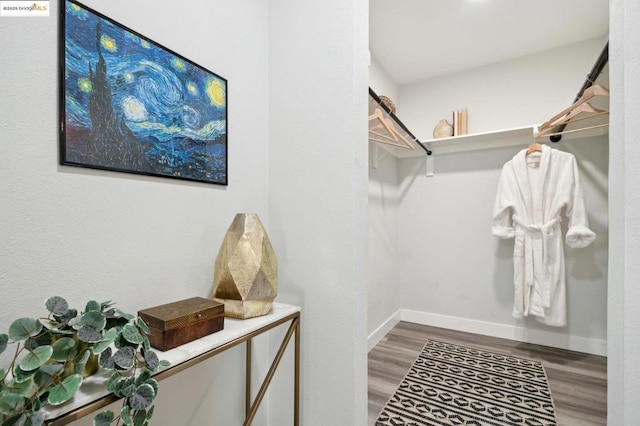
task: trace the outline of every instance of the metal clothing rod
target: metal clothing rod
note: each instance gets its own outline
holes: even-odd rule
[[[389,115],[414,141],[416,141],[421,148],[425,151],[427,155],[431,155],[432,151],[430,150],[412,134],[404,124],[391,110],[387,105],[383,103],[380,97],[369,87],[369,94]]]
[[[588,75],[582,87],[573,102],[574,103],[580,99],[586,89],[592,86],[608,62],[608,40],[600,55],[593,67],[591,71]],[[549,137],[551,142],[559,142],[562,138],[562,133],[568,123],[564,123],[558,127],[555,133]]]

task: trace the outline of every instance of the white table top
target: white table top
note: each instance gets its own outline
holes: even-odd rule
[[[255,331],[278,321],[290,315],[300,311],[301,307],[274,302],[271,312],[267,315],[243,320],[224,318],[224,329],[222,330],[165,352],[154,349],[160,359],[169,361],[172,365],[164,369],[171,368]],[[85,379],[81,387],[71,400],[57,407],[48,406],[46,418],[51,419],[59,417],[78,408],[88,404],[108,394],[106,390],[106,383],[113,372],[100,369],[99,372]]]

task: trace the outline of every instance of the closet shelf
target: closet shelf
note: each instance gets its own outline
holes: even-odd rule
[[[374,144],[374,167],[377,167],[377,161],[389,153],[397,158],[421,157],[451,153],[516,146],[527,146],[534,143],[538,132],[545,129],[544,124],[540,127],[534,125],[421,141],[413,135],[397,117],[381,100],[370,87],[369,90],[370,139]],[[594,111],[601,111],[578,119],[574,118],[544,132],[551,142],[558,142],[562,137],[566,140],[604,135],[608,133],[608,119],[609,100],[608,96],[595,96],[598,92],[594,91],[593,99],[589,98],[590,106],[595,107]],[[572,105],[578,105],[584,94],[593,86],[607,88],[609,79],[608,66],[608,41]],[[401,141],[397,143],[388,136],[376,134],[371,127],[372,117],[376,118],[380,109],[384,110],[384,117],[391,128],[393,138]],[[434,160],[431,156],[427,161],[427,176],[432,175],[431,167]],[[589,118],[588,125],[576,127],[573,123]],[[376,142],[371,135],[380,136]],[[378,155],[379,147],[383,151],[382,155]],[[537,135],[542,138],[542,132]]]
[[[422,144],[436,156],[442,154],[507,147],[514,146],[522,146],[523,148],[535,142],[534,136],[538,129],[537,124],[528,126],[477,133],[429,140],[423,141]],[[389,148],[385,145],[380,145],[381,148],[398,158],[423,157],[426,153],[422,150],[410,150],[393,148]],[[608,133],[608,128],[597,128],[587,131],[581,131],[580,133],[563,135],[565,140],[604,135]]]
[[[533,143],[534,136],[537,126],[532,125],[522,127],[498,130],[493,131],[441,138],[424,141],[423,144],[437,155],[440,154],[505,147],[522,145],[525,146]],[[396,155],[400,158],[404,158],[416,156],[411,152],[400,152]]]
[[[521,145],[525,146],[534,143],[534,134],[537,129],[535,125],[508,129],[421,141],[413,135],[401,121],[371,88],[369,89],[370,139],[374,147],[374,167],[377,167],[378,161],[388,154],[398,158],[422,157],[426,155],[439,154],[495,148]],[[382,130],[372,131],[372,123],[381,129],[380,120],[386,120],[386,124],[391,127],[391,131],[399,141],[395,142],[390,138],[394,135],[390,134],[386,137],[379,135]],[[378,136],[377,140],[373,139],[372,135]]]

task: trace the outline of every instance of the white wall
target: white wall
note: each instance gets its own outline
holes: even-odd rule
[[[272,0],[269,4],[270,27],[269,38],[269,215],[275,250],[281,258],[279,277],[282,288],[279,299],[302,305],[302,423],[306,426],[334,424],[347,425],[365,425],[367,420],[366,302],[367,180],[367,100],[367,32],[368,4],[367,0],[308,2],[293,0]],[[273,425],[290,425],[290,400],[279,396],[291,392],[290,378],[285,375],[276,384],[272,398]]]
[[[468,133],[477,133],[543,123],[556,113],[562,110],[572,103],[583,82],[606,43],[606,39],[597,39],[494,64],[411,84],[400,86],[399,104],[402,109],[401,119],[421,141],[431,139],[433,129],[440,119],[447,119],[452,123],[452,110],[468,108]]]
[[[637,165],[640,160],[640,120],[640,82],[637,77],[640,72],[640,29],[637,25],[640,15],[640,4],[633,0],[611,0],[610,5],[610,77],[611,85],[610,128],[611,149],[610,178],[610,256],[608,304],[609,313],[608,330],[608,425],[635,425],[640,415],[640,339],[640,287],[637,280],[640,275],[640,197],[640,170]]]
[[[373,168],[374,147],[370,143],[369,152],[369,197],[368,222],[368,312],[368,333],[370,337],[369,348],[396,324],[392,321],[385,323],[400,310],[400,291],[398,280],[399,267],[398,250],[398,176],[397,161],[389,155],[383,158],[378,168]]]
[[[400,270],[401,308],[409,310],[429,313],[420,320],[435,325],[584,351],[604,354],[606,350],[606,290],[608,237],[607,226],[607,140],[604,136],[559,143],[553,147],[574,153],[578,159],[591,227],[599,237],[590,247],[579,250],[566,248],[568,307],[568,325],[562,328],[543,326],[533,319],[516,320],[511,317],[513,298],[512,257],[513,241],[497,240],[490,233],[492,210],[501,167],[523,147],[515,147],[435,156],[435,178],[425,178],[423,162],[400,160],[399,172],[401,181],[400,222]]]
[[[3,41],[0,76],[2,142],[0,152],[2,214],[0,247],[3,300],[10,301],[0,315],[0,327],[5,329],[15,317],[42,312],[32,302],[58,293],[77,305],[87,298],[114,299],[123,310],[131,311],[184,297],[210,294],[214,260],[223,236],[236,212],[252,211],[262,216],[279,259],[279,301],[302,304],[302,425],[326,424],[327,406],[347,425],[366,424],[366,252],[367,160],[366,127],[367,47],[367,1],[334,0],[313,6],[294,1],[249,2],[193,1],[186,3],[104,2],[92,0],[89,5],[173,50],[229,79],[229,187],[223,187],[57,166],[57,118],[56,7],[49,19],[3,19],[0,31]],[[153,424],[240,424],[243,411],[243,348],[238,348],[162,383]],[[292,424],[292,377],[290,351],[255,424]],[[264,375],[264,356],[255,367]],[[77,424],[91,424],[89,418]],[[269,346],[259,340],[257,347]]]
[[[369,86],[380,96],[387,96],[398,106],[397,102],[399,99],[399,87],[382,66],[378,60],[372,55],[370,56],[369,75]],[[401,114],[399,110],[397,114]]]
[[[381,158],[378,167],[374,169],[375,144],[369,142],[369,196],[368,219],[368,322],[369,348],[373,347],[396,323],[393,318],[400,308],[400,293],[398,285],[398,177],[397,162],[391,154]],[[373,56],[369,69],[369,86],[380,96],[385,95],[395,102],[398,98],[398,87]],[[381,157],[385,151],[380,149],[377,155]]]
[[[57,17],[59,2],[50,2],[52,10],[49,18],[1,18],[0,35],[4,45],[0,51],[0,181],[0,283],[4,305],[0,315],[0,329],[6,330],[15,317],[43,315],[45,298],[59,294],[81,309],[89,298],[116,301],[119,307],[128,312],[192,296],[207,296],[211,288],[214,261],[223,237],[236,212],[258,212],[268,229],[268,92],[267,5],[262,1],[236,2],[212,1],[168,2],[115,0],[108,2],[92,0],[85,3],[201,65],[229,79],[229,187],[224,187],[173,180],[58,166],[57,103],[58,73],[57,52],[58,48]],[[243,348],[239,348],[161,383],[154,421],[155,425],[238,424],[243,413]],[[259,423],[265,423],[267,411],[261,411]],[[77,424],[91,424],[91,417]]]
[[[398,160],[399,244],[399,274],[400,306],[406,319],[596,353],[606,353],[606,290],[608,237],[607,203],[608,143],[606,137],[561,142],[553,147],[572,152],[579,161],[591,224],[599,239],[590,247],[580,250],[567,249],[568,299],[568,326],[560,329],[541,325],[535,321],[511,318],[512,296],[512,243],[493,239],[490,232],[492,209],[501,166],[523,147],[514,147],[443,155],[435,154],[435,178],[424,178],[424,158]],[[541,123],[570,104],[607,40],[593,40],[587,42],[400,87],[399,109],[401,118],[418,137],[428,139],[437,120],[448,117],[451,109],[469,107],[470,133]],[[386,323],[370,313],[370,331]],[[382,170],[370,170],[370,185],[375,185]],[[381,247],[371,246],[370,258],[383,257]],[[386,295],[382,290],[369,294],[370,304]],[[385,173],[393,173],[394,167],[384,163]],[[385,201],[392,202],[392,195],[385,196]]]

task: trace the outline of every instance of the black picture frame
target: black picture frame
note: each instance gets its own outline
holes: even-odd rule
[[[60,90],[59,113],[60,117],[59,160],[61,165],[81,167],[202,182],[226,186],[228,182],[227,99],[227,83],[226,79],[75,0],[62,0],[60,11],[59,57],[60,65]]]

